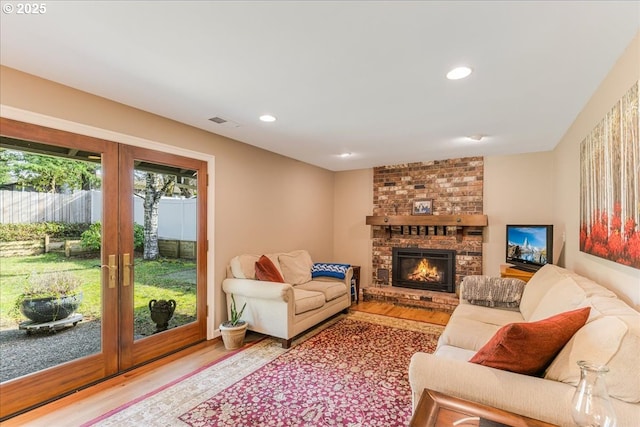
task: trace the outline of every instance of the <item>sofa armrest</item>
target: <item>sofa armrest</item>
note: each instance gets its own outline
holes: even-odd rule
[[[292,285],[285,283],[262,281],[250,279],[227,278],[223,280],[222,287],[225,293],[242,296],[246,298],[252,298],[276,300],[287,302],[293,299],[293,290]]]
[[[419,352],[413,355],[409,367],[409,378],[412,390],[413,408],[415,409],[422,391],[426,388],[459,398],[475,402],[558,425],[572,425],[571,410],[571,400],[576,388],[567,384],[495,369],[464,361]]]
[[[526,283],[520,279],[495,277],[476,275],[465,276],[460,285],[460,301],[488,307],[511,308],[518,308]]]

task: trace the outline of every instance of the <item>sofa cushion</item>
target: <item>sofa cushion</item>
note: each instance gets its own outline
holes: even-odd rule
[[[293,289],[294,295],[295,315],[301,314],[315,309],[321,308],[325,303],[325,297],[323,293],[300,289],[297,287]]]
[[[582,307],[586,297],[584,290],[578,285],[572,277],[565,277],[549,289],[546,293],[540,300],[540,302],[526,320],[533,322]]]
[[[545,378],[577,385],[580,378],[580,370],[577,364],[578,360],[588,360],[599,364],[606,365],[618,350],[622,340],[628,329],[624,322],[615,317],[601,317],[583,326],[564,347],[545,372]]]
[[[279,254],[278,259],[285,282],[293,285],[297,285],[309,282],[311,279],[311,270],[313,263],[309,254],[306,250],[298,250],[287,253]]]
[[[510,309],[502,308],[497,309],[483,306],[478,306],[463,302],[456,307],[447,326],[453,321],[458,318],[467,318],[484,323],[496,325],[500,327],[510,323],[525,321],[524,319],[519,311]]]
[[[561,273],[563,269],[550,264],[546,264],[535,273],[527,283],[524,289],[519,308],[525,320],[530,319],[531,315],[539,304],[544,295],[556,284],[567,277]]]
[[[587,321],[589,314],[590,308],[586,307],[557,315],[537,322],[527,322],[513,323],[502,327],[488,343],[484,346],[471,358],[470,362],[513,372],[530,375],[540,374],[553,358],[569,340]]]
[[[435,356],[442,357],[466,362],[476,353],[475,351],[448,345],[443,345],[438,347],[434,353]]]
[[[326,301],[330,301],[334,299],[344,295],[348,293],[347,288],[344,282],[330,281],[315,281],[315,280],[304,284],[296,286],[296,289],[302,289],[311,291],[320,292],[324,295]]]
[[[272,261],[267,256],[263,255],[255,263],[255,275],[258,280],[284,283],[284,279]]]
[[[459,318],[455,321],[450,321],[443,332],[438,341],[438,346],[447,345],[469,350],[477,351],[491,339],[500,328],[498,325],[482,322],[468,318]]]
[[[467,303],[461,303],[454,311],[443,333],[439,339],[439,345],[448,345],[474,351],[478,350],[492,338],[499,328],[507,324],[517,322],[523,321],[521,314],[517,311],[498,309],[472,305]]]
[[[591,321],[580,330],[555,359],[547,371],[545,377],[575,385],[579,378],[579,370],[576,364],[577,360],[588,360],[608,365],[610,371],[605,376],[609,395],[623,401],[635,403],[640,402],[640,336],[640,314],[621,300],[604,296],[596,296],[588,299],[591,309],[601,313],[601,317]]]

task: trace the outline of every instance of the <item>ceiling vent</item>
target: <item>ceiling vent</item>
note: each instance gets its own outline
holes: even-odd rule
[[[236,122],[217,116],[214,117],[208,119],[208,120],[221,126],[233,128],[241,126]]]

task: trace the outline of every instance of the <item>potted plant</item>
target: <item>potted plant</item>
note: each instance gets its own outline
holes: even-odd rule
[[[243,344],[248,324],[246,321],[241,319],[241,317],[246,307],[246,301],[241,309],[238,313],[236,306],[236,303],[233,295],[231,295],[232,302],[230,306],[230,319],[224,322],[220,325],[220,329],[225,348],[229,350],[240,348]]]
[[[43,323],[65,319],[75,312],[82,300],[81,283],[78,278],[67,272],[54,272],[42,274],[32,274],[21,294],[17,297],[14,309],[20,312],[34,323]]]

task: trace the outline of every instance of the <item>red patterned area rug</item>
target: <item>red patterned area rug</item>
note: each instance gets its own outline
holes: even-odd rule
[[[411,396],[408,378],[408,366],[411,355],[418,351],[433,352],[443,327],[435,325],[352,311],[348,316],[342,316],[303,337],[288,350],[281,349],[274,339],[266,339],[220,362],[207,367],[137,401],[104,415],[87,425],[100,425],[227,426],[407,426],[411,415]]]

